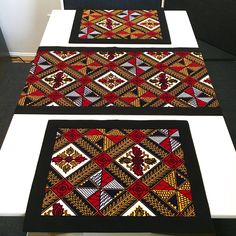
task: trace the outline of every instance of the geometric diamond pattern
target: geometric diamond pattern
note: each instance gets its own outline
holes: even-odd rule
[[[122,12],[117,15],[117,17],[124,19],[128,21],[132,21],[133,20],[139,16],[140,16],[140,13],[136,12],[132,10],[123,10]]]
[[[146,81],[150,83],[150,84],[164,91],[167,91],[174,87],[181,82],[181,81],[175,78],[174,77],[162,72],[160,72]]]
[[[179,135],[179,131],[175,129],[161,129],[151,135],[149,138],[156,143],[169,152],[173,152],[181,145],[179,141],[178,142]]]
[[[127,80],[126,80],[120,76],[113,72],[109,72],[95,80],[95,82],[96,82],[105,88],[109,91],[112,91],[118,88],[127,82]]]
[[[96,25],[107,30],[113,30],[117,28],[122,25],[122,24],[117,21],[115,21],[115,20],[111,18],[106,18],[108,19],[105,19],[96,23]]]
[[[145,206],[142,202],[139,201],[137,202],[121,216],[133,216],[137,217],[150,216],[155,216],[155,214],[151,211],[150,210],[150,209]]]
[[[138,76],[142,74],[144,72],[151,68],[150,66],[145,63],[140,59],[136,58],[132,58],[132,59],[128,61],[121,65],[121,67],[127,70],[128,71],[132,74],[136,76]]]
[[[200,69],[201,69],[201,64],[200,66],[197,62],[187,59],[189,58],[183,57],[185,58],[179,58],[181,59],[177,60],[175,64],[170,67],[173,68],[177,71],[182,73],[183,74],[187,76],[190,76]]]
[[[68,52],[60,51],[52,51],[51,53],[55,56],[62,61],[66,61],[66,60],[70,59],[79,54],[79,52],[73,51],[66,51]]]
[[[98,10],[92,9],[90,10],[83,10],[80,25],[80,29],[78,35],[79,39],[163,39],[159,19],[159,14],[157,10]]]
[[[104,207],[110,202],[111,202],[114,197],[118,195],[117,194],[125,188],[107,172],[104,170],[100,170],[89,178],[89,180],[84,183],[85,184],[79,186],[77,189],[80,194],[94,207],[98,210],[100,210]]]
[[[180,173],[172,171],[167,175],[160,181],[155,185],[153,186],[152,190],[156,195],[162,199],[171,207],[172,207],[177,210],[182,211],[187,207],[192,200],[191,188],[189,183],[184,176]]]
[[[116,159],[117,163],[119,164],[138,179],[140,178],[149,171],[157,165],[160,161],[157,157],[154,156],[146,150],[139,145],[135,145],[130,149],[122,155]]]
[[[90,89],[88,87],[84,86],[85,87],[81,87],[76,90],[69,93],[65,96],[68,98],[72,101],[73,101],[74,104],[79,107],[84,106],[88,106],[100,99],[100,97],[94,92]]]
[[[98,55],[107,60],[111,61],[111,62],[116,60],[120,58],[126,54],[126,52],[118,52],[112,51],[114,52],[110,51],[112,52],[97,52]]]
[[[60,72],[57,72],[48,76],[45,77],[41,80],[56,90],[58,90],[74,82],[76,80],[70,76],[62,71],[58,71]]]
[[[70,144],[61,149],[52,156],[52,160],[51,165],[64,177],[66,177],[87,163],[90,159],[74,145],[72,144]]]
[[[144,54],[149,57],[159,62],[161,62],[165,60],[172,55],[173,55],[173,52],[170,52],[164,51],[162,52],[145,52]]]
[[[74,186],[69,182],[65,179],[63,179],[51,187],[51,189],[61,200],[64,197],[72,191],[74,190]]]
[[[35,62],[33,66],[31,67],[30,72],[33,73],[40,73],[40,72],[48,69],[52,66],[44,57],[40,56],[39,56],[35,58]]]
[[[65,49],[46,51],[44,47],[43,51],[39,50],[33,63],[32,69],[27,77],[25,86],[19,98],[18,106],[33,107],[45,107],[57,104],[57,108],[90,107],[106,107],[109,111],[109,107],[130,108],[162,108],[171,109],[171,107],[178,108],[218,108],[219,104],[210,78],[207,72],[204,61],[196,54],[190,51],[163,51],[159,49],[148,49],[147,51],[139,49],[126,50],[124,49],[102,49],[98,51],[94,49],[79,49],[76,51],[67,48]]]
[[[41,216],[64,216],[130,216],[134,217],[145,216],[177,216],[194,217],[196,214],[192,198],[192,193],[185,162],[184,152],[181,145],[179,129],[169,128],[158,129],[150,128],[146,129],[120,128],[101,128],[97,127],[91,128],[67,128],[63,127],[58,129],[54,145],[42,206]]]
[[[200,90],[194,87],[190,87],[185,90],[179,96],[178,94],[178,98],[185,101],[190,105],[193,107],[205,107],[213,98]]]
[[[209,86],[209,87],[213,88],[213,86],[211,80],[207,74],[206,76],[201,79],[200,82],[204,84],[205,85]]]
[[[67,205],[61,200],[58,201],[53,204],[53,205],[43,212],[42,213],[43,216],[75,216],[75,215]]]
[[[138,25],[145,28],[149,30],[153,30],[159,27],[160,27],[160,22],[155,20],[151,18],[148,18],[142,21],[137,24]]]

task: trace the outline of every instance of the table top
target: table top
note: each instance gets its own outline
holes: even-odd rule
[[[223,117],[221,116],[173,116],[152,115],[154,116],[118,115],[114,116],[110,115],[47,115],[15,114],[13,118],[6,137],[0,152],[0,184],[4,194],[0,194],[0,215],[10,215],[17,216],[24,215],[32,182],[41,148],[42,143],[48,120],[86,120],[90,119],[99,120],[117,119],[130,120],[188,120],[201,171],[210,208],[211,216],[215,218],[231,218],[236,217],[236,187],[236,174],[235,170],[236,162],[236,154]]]
[[[0,151],[0,183],[2,191],[0,197],[0,215],[11,216],[24,216],[29,194],[35,171],[44,135],[47,123],[51,119],[58,120],[62,119],[81,120],[93,119],[102,120],[110,119],[155,120],[187,120],[189,123],[203,179],[212,217],[215,218],[236,218],[236,173],[235,169],[236,163],[236,153],[224,120],[223,116],[176,116],[148,115],[144,116],[130,115],[67,115],[49,115],[15,114],[13,118],[4,142]],[[125,47],[154,47],[158,48],[191,47],[198,47],[189,19],[185,11],[165,11],[167,22],[169,28],[172,44],[168,45],[118,45]],[[71,29],[75,12],[74,10],[54,10],[49,21],[42,40],[40,46],[61,46],[66,47],[85,46],[87,47],[92,44],[68,44]],[[100,46],[104,47],[117,45],[98,44],[93,44],[94,47]]]

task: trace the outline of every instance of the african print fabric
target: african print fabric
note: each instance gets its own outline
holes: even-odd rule
[[[119,49],[115,48],[95,50],[94,48],[90,49],[68,49],[59,48],[55,49],[41,48],[37,53],[33,65],[27,78],[25,86],[19,98],[17,111],[29,112],[60,112],[84,113],[96,112],[101,113],[130,112],[139,114],[144,111],[149,111],[150,113],[169,112],[177,113],[184,109],[184,111],[189,112],[212,112],[218,111],[219,105],[211,80],[206,68],[202,55],[197,51],[162,50],[158,49],[137,50]]]
[[[117,10],[109,9],[111,10],[93,9],[84,9],[82,10],[78,10],[76,13],[73,25],[70,39],[70,43],[86,42],[95,43],[166,43],[170,43],[170,39],[164,14],[163,10],[156,10],[152,9],[146,10],[135,10],[131,9],[121,10]]]
[[[48,128],[45,138],[50,140],[45,141],[39,162],[44,171],[38,166],[36,181],[42,183],[40,187],[36,183],[32,184],[36,192],[36,196],[32,198],[31,204],[38,206],[35,213],[29,204],[28,209],[34,217],[37,212],[39,218],[48,220],[58,218],[65,218],[74,219],[79,217],[76,224],[83,228],[80,223],[83,218],[89,222],[91,218],[104,218],[111,217],[115,220],[126,218],[127,222],[140,218],[146,217],[157,222],[161,219],[165,219],[168,223],[169,218],[181,221],[186,218],[191,222],[200,217],[202,213],[199,203],[203,207],[206,200],[200,196],[204,194],[200,173],[197,177],[200,184],[194,191],[194,175],[191,171],[198,173],[197,165],[192,168],[196,160],[188,128],[187,122],[175,122],[158,121],[154,122],[120,121],[51,121],[52,130]],[[206,205],[204,218],[209,214],[207,204]],[[41,200],[34,199],[40,196]]]

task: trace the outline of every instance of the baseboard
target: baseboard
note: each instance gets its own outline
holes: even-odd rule
[[[13,57],[35,57],[36,53],[28,52],[9,52],[10,56]]]
[[[20,52],[10,52],[10,58],[12,63],[31,63],[34,59],[36,55],[36,53]]]

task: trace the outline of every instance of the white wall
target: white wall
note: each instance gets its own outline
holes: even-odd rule
[[[40,42],[49,17],[48,16],[52,9],[60,9],[60,0],[0,0],[0,26],[2,30],[10,55],[15,56],[32,56],[36,51]]]

